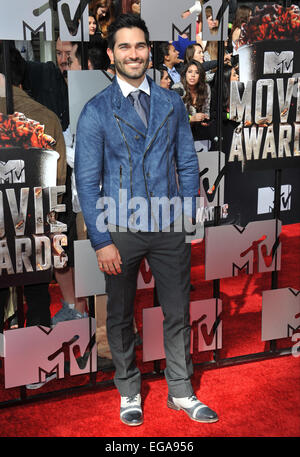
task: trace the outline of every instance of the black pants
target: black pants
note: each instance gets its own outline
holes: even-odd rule
[[[134,310],[134,304],[139,266],[142,259],[146,257],[156,282],[157,294],[164,316],[164,345],[166,357],[166,365],[165,374],[170,395],[177,397],[183,397],[191,395],[193,391],[190,380],[193,370],[190,352],[190,324],[189,311],[190,289],[190,261],[191,249],[190,244],[185,244],[185,234],[181,232],[134,233],[128,232],[111,233],[112,239],[119,251],[122,259],[122,273],[117,275],[106,275],[108,300],[107,307],[107,334],[114,364],[116,368],[114,380],[116,386],[122,396],[131,396],[140,392],[141,377],[140,372],[135,363],[135,354],[133,324]]]
[[[49,283],[44,283],[40,284],[24,285],[24,294],[28,308],[27,312],[26,321],[26,327],[37,325],[41,325],[49,327],[51,326],[50,304],[51,300],[49,292]]]
[[[28,308],[26,318],[26,326],[42,325],[45,326],[50,327],[51,323],[50,304],[51,300],[49,292],[49,283],[44,283],[40,284],[24,285],[24,294]],[[9,288],[2,288],[0,291],[0,332],[2,333],[3,329],[4,309],[8,301],[9,295]]]
[[[3,333],[4,323],[4,316],[5,308],[8,302],[9,296],[9,288],[1,288],[0,291],[0,333]]]

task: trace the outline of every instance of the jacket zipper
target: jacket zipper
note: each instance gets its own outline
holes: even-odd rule
[[[119,118],[115,115],[120,131],[127,148],[128,154],[129,163],[130,173],[130,188],[131,198],[133,198],[133,194],[132,179],[132,163],[131,152],[125,136],[123,131],[120,125]],[[120,167],[120,171],[121,173],[121,169]]]
[[[145,185],[146,191],[149,201],[151,201],[150,198],[150,196],[148,190],[147,181],[146,181],[144,165],[145,157],[148,151],[152,145],[156,138],[158,134],[158,133],[167,120],[168,120],[169,116],[169,114],[164,121],[161,124],[157,130],[155,134],[147,148],[144,153],[143,158],[143,172]]]

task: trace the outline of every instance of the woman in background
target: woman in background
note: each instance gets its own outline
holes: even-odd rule
[[[95,35],[97,31],[98,28],[97,23],[96,16],[91,13],[90,12],[88,21],[89,25],[89,35]]]
[[[102,38],[106,39],[107,38],[108,30],[109,25],[114,21],[115,17],[114,18],[114,13],[113,6],[111,0],[100,0],[96,5],[94,11],[95,17],[96,17],[99,30],[102,36]]]
[[[200,122],[205,126],[210,118],[210,113],[211,91],[209,86],[205,80],[205,72],[201,64],[197,60],[192,60],[185,65],[181,74],[181,82],[172,86],[172,90],[176,90],[181,96],[189,115],[190,122]]]
[[[239,47],[239,40],[241,32],[243,25],[248,23],[249,20],[252,13],[252,12],[251,8],[245,5],[244,5],[237,7],[235,18],[232,26],[231,33],[231,40],[233,51],[233,55],[236,55],[238,47]]]

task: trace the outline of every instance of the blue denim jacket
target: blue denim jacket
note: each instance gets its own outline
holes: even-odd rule
[[[175,198],[170,223],[183,208],[176,204],[186,196],[189,203],[197,197],[199,186],[199,170],[197,156],[185,106],[176,92],[163,89],[148,77],[151,92],[149,121],[147,129],[129,101],[123,95],[115,77],[111,85],[91,99],[85,106],[80,116],[77,127],[75,161],[76,184],[80,203],[91,243],[95,250],[111,243],[110,233],[107,229],[107,222],[113,225],[131,227],[135,224],[137,230],[148,231],[161,230],[166,225],[160,212],[153,215],[154,201]],[[193,216],[191,206],[188,215]]]

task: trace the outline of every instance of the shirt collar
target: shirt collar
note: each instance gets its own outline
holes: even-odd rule
[[[117,81],[124,96],[125,97],[126,97],[132,92],[138,90],[140,90],[144,92],[148,95],[150,96],[150,87],[146,75],[140,86],[137,88],[131,85],[125,81],[121,79],[116,75]]]

